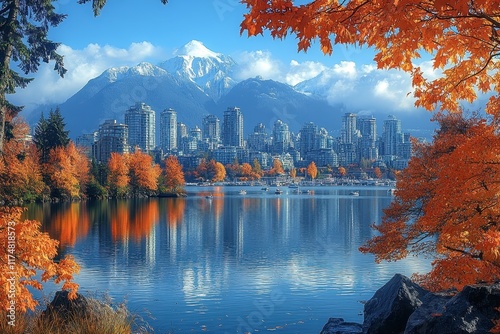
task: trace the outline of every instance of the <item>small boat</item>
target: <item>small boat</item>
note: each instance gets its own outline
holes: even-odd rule
[[[282,194],[283,191],[281,189],[277,188],[275,191],[275,194]]]
[[[354,196],[359,196],[359,192],[357,191],[352,191],[354,192],[350,192],[349,195]]]
[[[268,187],[262,187],[261,190],[266,191],[270,190],[269,189]]]
[[[211,193],[210,195],[206,195],[205,198],[208,199],[213,199],[213,195]]]
[[[314,190],[307,190],[307,193],[312,195],[313,193],[314,195]]]
[[[239,193],[241,195],[245,195],[248,193],[244,190],[240,190]]]
[[[296,184],[293,183],[288,186],[288,187],[293,189],[297,189],[299,186]]]

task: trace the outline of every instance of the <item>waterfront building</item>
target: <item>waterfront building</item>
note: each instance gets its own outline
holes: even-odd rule
[[[401,131],[401,121],[394,116],[390,115],[387,120],[384,121],[384,126],[382,138],[383,150],[383,155],[388,156],[398,156],[398,148],[399,144],[403,142],[403,135]]]
[[[261,123],[260,123],[254,128],[254,132],[248,136],[247,145],[249,150],[263,151],[267,151],[268,146],[269,142],[268,134],[266,132],[265,126]]]
[[[280,120],[278,120],[274,124],[273,129],[272,152],[275,153],[281,153],[286,152],[290,148],[291,144],[291,136],[288,125]]]
[[[243,115],[239,107],[228,107],[224,114],[223,126],[222,133],[222,142],[224,146],[244,147],[243,130]]]
[[[112,152],[123,154],[129,153],[128,136],[128,126],[125,124],[117,123],[116,120],[107,120],[102,124],[100,125],[97,134],[94,151],[95,157],[98,162],[106,163],[110,157]]]
[[[317,143],[318,127],[312,122],[308,122],[310,123],[305,124],[300,131],[299,149],[301,156],[306,156],[308,152],[315,150],[317,147]]]
[[[142,151],[147,152],[154,150],[155,146],[155,111],[148,105],[144,103],[138,103],[125,112],[125,123],[128,127],[128,143],[133,150],[137,147],[141,149]]]
[[[167,152],[174,150],[178,147],[177,138],[177,114],[174,109],[168,108],[170,109],[166,109],[160,113],[160,145],[161,149]]]
[[[181,150],[182,150],[185,139],[186,138],[188,137],[188,129],[187,125],[181,122],[178,122],[177,125],[177,147]]]
[[[218,142],[220,141],[221,134],[220,133],[220,121],[216,115],[208,115],[203,118],[202,123],[202,135],[204,139],[208,139],[209,141]]]
[[[359,149],[360,147],[360,158],[370,160],[378,160],[377,136],[376,119],[372,116],[366,116],[364,117],[360,117],[357,121],[357,127],[361,135]]]

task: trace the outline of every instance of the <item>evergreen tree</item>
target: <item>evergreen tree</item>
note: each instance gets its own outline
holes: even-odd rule
[[[47,120],[47,131],[46,135],[47,137],[47,141],[52,148],[59,147],[65,147],[70,143],[69,135],[69,131],[65,130],[65,123],[63,118],[58,107],[55,111],[50,110],[49,116]]]
[[[0,153],[2,153],[7,131],[9,128],[7,120],[9,115],[11,119],[21,111],[22,107],[11,105],[6,98],[6,94],[13,94],[18,87],[25,88],[32,79],[24,77],[10,67],[12,63],[26,75],[37,71],[42,61],[46,63],[55,61],[54,69],[62,78],[66,71],[64,67],[63,58],[57,51],[59,44],[47,39],[49,28],[58,26],[64,19],[66,15],[55,13],[54,0],[35,1],[29,0],[5,0],[0,2],[0,35],[1,39],[0,48]],[[107,0],[92,0],[93,15],[97,15],[105,4]],[[78,3],[83,4],[91,0],[79,0]],[[164,5],[168,0],[161,0]]]
[[[57,147],[65,147],[70,143],[69,135],[69,131],[65,130],[65,125],[64,120],[58,107],[55,111],[51,110],[47,119],[45,119],[43,113],[42,114],[39,121],[36,126],[33,140],[40,154],[41,163],[47,162],[51,150]]]

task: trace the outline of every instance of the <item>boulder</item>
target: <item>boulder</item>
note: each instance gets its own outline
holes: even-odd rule
[[[414,334],[419,333],[461,334],[462,333],[488,333],[494,325],[491,319],[500,321],[500,313],[497,311],[500,306],[500,284],[495,284],[491,285],[475,285],[466,287],[459,293],[447,301],[444,307],[440,308],[443,312],[438,312],[428,315],[426,320],[420,321],[420,325],[416,326],[410,319],[406,333]]]
[[[449,295],[440,294],[428,293],[421,299],[422,305],[412,313],[408,320],[404,333],[407,334],[428,333],[429,320],[438,315],[440,315],[445,311],[445,307],[446,303],[450,300],[451,296]]]
[[[362,334],[363,332],[361,324],[352,322],[345,322],[343,318],[330,318],[323,328],[320,334]]]
[[[364,311],[364,315],[363,332],[369,334],[382,334],[403,333],[410,315],[419,307],[422,305],[422,298],[429,292],[413,282],[408,278],[400,274],[396,274],[392,279],[376,292],[372,298],[365,304]]]
[[[71,300],[68,298],[69,292],[67,291],[58,291],[51,302],[43,313],[44,316],[57,316],[63,319],[67,319],[71,314],[75,314],[84,315],[90,311],[88,302],[86,298],[82,295],[78,293],[76,299]]]

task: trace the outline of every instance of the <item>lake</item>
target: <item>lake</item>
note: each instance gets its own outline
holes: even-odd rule
[[[386,187],[307,187],[299,194],[292,193],[292,189],[281,188],[284,192],[277,196],[272,186],[267,192],[258,187],[194,187],[187,187],[188,198],[163,198],[31,205],[27,213],[28,218],[42,220],[44,230],[61,242],[61,253],[74,255],[82,270],[75,280],[80,284],[80,292],[96,295],[106,293],[118,303],[125,302],[130,310],[143,316],[157,333],[235,333],[275,331],[281,333],[319,333],[329,317],[342,317],[348,321],[362,322],[363,302],[396,273],[428,272],[429,260],[412,257],[400,262],[375,264],[372,255],[361,254],[357,248],[375,234],[369,224],[380,222],[384,208],[388,206],[392,198]],[[47,284],[45,294],[53,293],[58,288]],[[350,195],[356,189],[360,196]],[[247,194],[238,193],[243,188]]]

